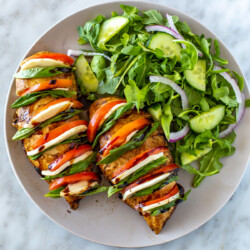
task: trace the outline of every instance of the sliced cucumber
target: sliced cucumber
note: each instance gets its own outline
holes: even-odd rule
[[[205,131],[206,130],[211,130],[217,126],[221,121],[223,118],[225,114],[225,106],[221,105],[219,105],[210,109],[209,111],[201,113],[201,114],[194,117],[190,119],[189,123],[192,130],[198,133],[201,133]]]
[[[191,86],[200,91],[203,91],[203,93],[206,89],[206,61],[204,60],[197,60],[196,64],[194,65],[194,69],[192,70],[185,70],[184,73],[185,76],[187,81]]]
[[[198,150],[198,149],[195,150],[196,156],[193,155],[189,153],[185,152],[184,151],[181,155],[181,161],[182,165],[186,165],[189,164],[194,161],[200,158],[205,155],[213,149],[211,147],[207,147],[202,150]]]
[[[87,92],[96,92],[98,87],[98,81],[91,68],[88,62],[84,56],[85,55],[80,55],[77,59],[75,63],[76,68],[75,73],[77,80],[77,82],[82,93],[83,94],[85,94]]]
[[[181,53],[180,54],[181,48],[180,44],[174,42],[172,41],[176,39],[172,37],[172,36],[165,33],[161,33],[159,32],[152,37],[149,43],[148,48],[154,50],[157,48],[162,50],[165,56],[168,57],[172,58],[175,56],[176,56],[178,61],[180,61]]]
[[[151,105],[148,109],[148,111],[152,116],[155,121],[159,121],[162,115],[162,111],[161,106],[159,103],[158,103]]]
[[[98,44],[97,42],[98,47],[104,50],[106,49],[105,44],[115,35],[123,28],[129,23],[129,19],[126,17],[120,16],[116,16],[118,17],[113,17],[107,20],[102,24],[98,39]]]

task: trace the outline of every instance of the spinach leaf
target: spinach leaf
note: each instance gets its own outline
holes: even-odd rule
[[[134,197],[138,197],[151,194],[151,193],[155,192],[155,191],[160,189],[172,182],[175,181],[176,181],[180,178],[175,174],[171,174],[168,178],[152,186],[137,192],[132,196]]]
[[[99,131],[100,131],[95,138],[95,139],[92,145],[93,149],[96,146],[101,135],[102,135],[112,128],[115,124],[118,119],[126,112],[132,109],[133,105],[133,103],[127,103],[127,104],[117,109],[104,123],[98,130]]]
[[[42,179],[46,180],[50,180],[66,176],[78,173],[83,171],[87,169],[88,166],[96,160],[96,152],[95,152],[89,156],[89,157],[82,161],[76,163],[72,165],[64,171],[62,173],[52,176],[46,176],[43,178]]]
[[[43,196],[46,197],[57,198],[61,198],[60,193],[65,187],[65,186],[58,188],[49,192],[45,195]]]
[[[73,71],[75,69],[71,67],[61,66],[57,66],[55,67],[42,67],[32,68],[21,71],[18,72],[14,74],[14,77],[17,78],[25,79],[38,78],[50,77],[58,75],[64,73],[69,73]]]
[[[22,128],[16,132],[16,133],[12,138],[12,140],[19,140],[27,138],[33,134],[37,131],[48,126],[48,125],[52,123],[61,121],[69,119],[74,116],[82,112],[82,110],[74,109],[69,109],[51,118],[35,127],[31,128]]]
[[[110,197],[117,192],[121,190],[140,177],[146,174],[153,169],[165,163],[166,163],[167,159],[166,157],[160,157],[160,158],[149,163],[145,165],[141,168],[137,170],[131,175],[127,177],[118,183],[108,188],[108,197]]]
[[[75,91],[54,90],[43,90],[45,91],[40,91],[27,94],[21,97],[14,102],[11,106],[11,108],[18,108],[29,105],[33,103],[39,99],[44,97],[50,95],[53,97],[61,97],[70,98],[73,96],[77,95],[77,92]]]
[[[97,165],[104,164],[108,164],[112,162],[118,158],[125,153],[135,148],[137,148],[142,145],[149,136],[150,135],[159,127],[159,123],[157,122],[155,122],[151,128],[147,127],[140,131],[136,133],[130,141],[123,145],[117,148],[110,150],[109,154],[96,164],[99,164]]]

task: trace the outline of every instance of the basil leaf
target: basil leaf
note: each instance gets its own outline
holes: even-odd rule
[[[74,116],[82,112],[82,110],[74,109],[69,109],[49,119],[44,122],[33,128],[22,128],[16,132],[16,133],[12,138],[12,140],[21,140],[27,138],[33,134],[37,131],[48,126],[48,125],[52,123],[61,121],[69,119]]]
[[[42,179],[46,180],[50,180],[66,176],[78,173],[83,171],[87,169],[88,166],[96,160],[96,152],[95,152],[89,156],[89,157],[82,161],[76,163],[72,165],[64,171],[61,173],[54,176],[46,176],[43,178]]]
[[[95,139],[92,145],[93,149],[96,146],[101,135],[102,135],[112,128],[115,124],[118,119],[126,112],[132,109],[133,105],[133,103],[127,103],[127,104],[117,109],[104,123],[98,130],[100,131],[95,138]]]
[[[177,180],[180,178],[175,174],[171,174],[170,176],[158,183],[152,186],[142,190],[135,193],[132,197],[138,197],[151,194],[151,193],[155,192],[155,191],[160,189],[172,182]]]
[[[61,97],[70,98],[73,96],[77,95],[77,92],[75,91],[54,90],[53,90],[43,90],[45,91],[40,91],[27,94],[21,97],[14,102],[11,106],[11,108],[19,108],[33,103],[39,99],[44,97],[50,95],[53,97]]]
[[[168,211],[171,207],[176,206],[176,204],[179,199],[177,199],[167,204],[157,208],[150,210],[150,215],[152,216],[156,216],[160,214]]]
[[[38,78],[50,77],[58,75],[64,73],[69,73],[73,71],[75,69],[71,67],[62,66],[58,66],[56,67],[40,67],[27,69],[16,73],[14,75],[15,78],[27,79]]]
[[[110,150],[109,154],[96,164],[99,164],[97,165],[104,164],[108,164],[112,162],[118,158],[125,153],[135,148],[137,148],[142,145],[149,136],[151,134],[159,127],[159,122],[155,122],[150,130],[148,131],[149,128],[147,127],[144,129],[136,133],[134,137],[128,142],[125,144],[115,149]]]
[[[54,145],[42,151],[37,154],[30,156],[28,157],[32,160],[35,160],[39,158],[43,153],[59,145],[66,144],[74,143],[79,144],[83,144],[87,142],[86,134],[81,134],[83,135],[76,135],[72,136],[69,138],[68,138],[62,142]]]
[[[110,187],[109,188],[108,193],[108,197],[112,196],[115,193],[121,190],[140,177],[146,174],[153,169],[165,163],[166,163],[167,159],[166,157],[160,157],[160,158],[151,162],[150,162],[142,167],[142,168],[137,170],[131,175],[127,177],[123,180],[116,184]]]
[[[59,198],[61,198],[60,193],[65,187],[64,185],[63,187],[61,187],[51,191],[44,195],[44,197]]]
[[[77,196],[86,196],[95,194],[103,192],[106,192],[107,191],[109,187],[104,186],[100,186],[98,185],[94,187],[89,189],[90,190],[87,190],[81,194]]]

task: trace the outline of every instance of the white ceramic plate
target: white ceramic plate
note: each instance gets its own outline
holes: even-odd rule
[[[117,198],[113,198],[107,199],[105,194],[88,197],[81,202],[79,209],[70,213],[67,212],[68,206],[64,199],[56,199],[44,198],[43,196],[48,190],[48,186],[45,182],[41,180],[24,153],[21,144],[22,143],[10,141],[16,130],[11,125],[14,112],[10,107],[11,103],[16,99],[14,82],[12,82],[9,92],[8,99],[6,105],[5,126],[6,143],[10,159],[15,173],[21,185],[28,195],[43,212],[52,220],[67,230],[83,238],[103,244],[112,246],[127,247],[138,247],[155,245],[167,242],[180,237],[196,229],[205,223],[221,209],[233,194],[239,183],[243,175],[246,168],[249,156],[250,140],[249,126],[250,120],[250,109],[246,110],[244,117],[236,130],[237,136],[235,144],[236,152],[233,156],[223,159],[224,167],[220,174],[207,178],[198,189],[193,190],[187,202],[185,202],[178,206],[175,212],[160,234],[156,236],[149,228],[143,218]],[[125,1],[100,4],[80,11],[59,22],[45,33],[30,49],[24,58],[36,52],[43,50],[66,53],[69,48],[74,49],[80,48],[77,43],[78,35],[75,27],[83,24],[87,21],[94,18],[98,14],[109,16],[111,11],[121,12],[119,5]],[[210,37],[218,39],[211,31],[192,18],[178,11],[165,6],[147,2],[137,1],[132,1],[127,3],[137,7],[141,10],[156,9],[160,11],[164,16],[167,12],[172,15],[178,15],[182,21],[186,21],[190,26],[194,33],[200,34],[204,33],[206,37]],[[243,75],[238,65],[226,47],[220,41],[222,56],[229,61],[229,68],[238,72]],[[180,183],[188,190],[191,186],[192,176],[181,170],[181,178]],[[245,94],[249,99],[249,92],[245,84]]]

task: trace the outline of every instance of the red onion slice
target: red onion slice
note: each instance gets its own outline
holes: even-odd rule
[[[172,16],[167,13],[166,16],[166,17],[168,21],[168,23],[171,29],[177,33],[179,34],[179,33],[174,23]],[[183,41],[185,39],[180,35],[182,37]]]
[[[67,55],[70,56],[78,57],[79,56],[82,54],[85,56],[91,56],[100,55],[107,59],[107,60],[111,61],[111,58],[106,55],[102,53],[93,52],[89,52],[77,50],[73,50],[69,49],[67,52]]]
[[[185,92],[181,88],[180,86],[179,86],[174,82],[164,77],[158,76],[149,76],[150,82],[159,82],[167,85],[174,89],[180,96],[181,97],[182,107],[183,109],[187,109],[189,105],[188,104],[188,100]],[[190,129],[187,123],[180,131],[170,133],[170,138],[169,142],[175,142],[182,139],[187,135],[190,130]]]

